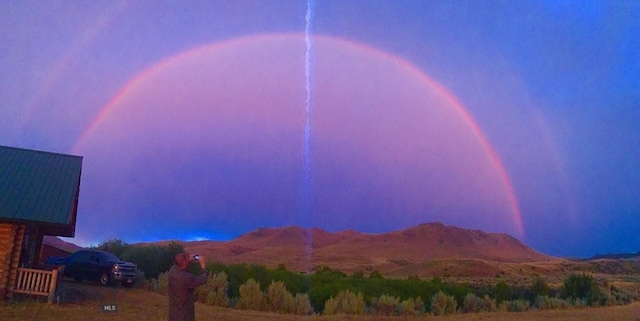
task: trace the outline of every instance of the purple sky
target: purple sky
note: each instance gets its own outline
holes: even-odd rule
[[[307,1],[274,1],[130,2],[108,1],[76,2],[4,1],[0,9],[0,144],[84,156],[77,229],[75,242],[85,245],[116,237],[131,242],[170,239],[231,239],[258,227],[315,226],[332,231],[351,229],[375,234],[434,221],[457,226],[511,234],[537,250],[553,255],[574,256],[640,251],[640,35],[640,2],[540,1],[481,2],[421,1],[318,1],[312,4],[310,29],[306,20]],[[309,30],[310,58],[306,60],[305,30]]]

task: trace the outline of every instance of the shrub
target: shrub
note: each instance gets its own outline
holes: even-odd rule
[[[545,295],[545,296],[538,295],[535,300],[533,307],[540,310],[548,310],[552,309],[552,305],[551,298]]]
[[[571,303],[561,299],[557,298],[552,298],[548,296],[542,296],[538,295],[535,300],[533,306],[535,309],[544,310],[561,309],[565,309],[571,307]]]
[[[483,302],[481,298],[472,293],[468,293],[465,297],[463,302],[462,309],[461,309],[463,313],[476,313],[481,311],[481,309]]]
[[[140,270],[144,271],[146,279],[157,278],[159,274],[168,270],[173,265],[175,254],[184,252],[184,247],[175,241],[163,246],[153,244],[151,245],[138,245],[134,246],[118,239],[113,239],[102,242],[97,246],[91,248],[110,252],[122,259],[136,264]]]
[[[324,313],[327,315],[331,315],[343,313],[346,314],[354,314],[359,315],[364,313],[365,307],[365,303],[363,297],[361,293],[356,294],[348,290],[344,290],[339,292],[337,296],[334,299],[333,297],[329,298],[325,304],[325,308]]]
[[[340,313],[340,308],[338,304],[338,301],[332,297],[330,297],[325,303],[324,314],[327,315],[334,315]]]
[[[211,273],[206,284],[196,288],[196,299],[200,302],[214,306],[227,307],[231,304],[228,295],[228,286],[227,275],[223,272],[218,273]]]
[[[498,310],[497,307],[497,302],[496,300],[491,298],[487,295],[486,294],[483,298],[483,309],[488,312],[495,312]]]
[[[510,287],[503,281],[501,281],[496,284],[495,294],[495,298],[498,304],[502,302],[502,301],[511,300],[512,295],[512,291]]]
[[[371,305],[372,313],[381,315],[385,315],[389,316],[392,315],[396,315],[400,302],[399,298],[390,296],[384,294],[379,297],[371,299]]]
[[[573,300],[572,303],[573,306],[579,308],[587,307],[590,305],[588,305],[586,300],[578,298],[577,298]],[[570,298],[566,299],[569,300],[571,302],[572,299]]]
[[[90,249],[94,249],[98,250],[105,251],[112,253],[122,259],[122,255],[130,246],[129,244],[119,239],[111,239],[105,241],[94,247],[90,247]]]
[[[616,288],[615,286],[611,286],[610,289],[611,295],[609,299],[612,303],[613,304],[623,305],[628,304],[636,300],[638,300],[638,296],[637,293],[632,292],[621,289]]]
[[[462,311],[464,313],[492,312],[497,310],[496,305],[496,301],[492,299],[487,295],[481,298],[472,293],[468,293],[465,297],[463,302]]]
[[[536,277],[533,281],[530,289],[531,293],[531,296],[536,299],[537,299],[538,296],[549,296],[551,292],[550,288],[541,277]]]
[[[144,271],[140,270],[141,269],[136,269],[135,274],[135,280],[134,287],[139,288],[143,288],[148,284]]]
[[[552,298],[552,303],[554,308],[557,309],[568,309],[572,307],[571,302],[558,298]]]
[[[296,314],[297,315],[310,315],[313,313],[313,309],[308,294],[305,294],[297,293],[294,299],[294,304],[292,313]]]
[[[565,281],[562,290],[562,298],[580,299],[585,301],[587,305],[594,305],[600,302],[603,296],[595,281],[592,277],[585,274],[578,275],[576,274],[571,274]]]
[[[401,302],[400,306],[399,313],[404,316],[409,315],[414,316],[418,316],[423,314],[424,312],[424,306],[422,301],[420,297],[418,297],[414,299],[410,298]]]
[[[294,304],[295,304],[293,295],[287,291],[283,282],[272,281],[267,290],[266,306],[268,311],[280,313],[291,313],[294,309]]]
[[[453,296],[447,295],[440,291],[432,298],[431,305],[431,312],[435,315],[446,315],[455,313],[457,306],[457,302]]]
[[[530,310],[530,305],[529,301],[522,300],[517,300],[505,301],[501,302],[506,306],[506,311],[511,312],[524,312]]]
[[[384,279],[384,278],[381,273],[377,270],[374,270],[374,271],[370,273],[369,278],[374,279]]]
[[[121,259],[134,263],[143,271],[144,271],[147,278],[157,278],[160,273],[168,271],[174,263],[174,257],[176,254],[184,252],[183,246],[177,243],[173,242],[165,246],[153,245],[135,246],[128,246],[118,250],[123,252],[119,255]]]
[[[236,306],[240,309],[262,311],[264,304],[264,293],[260,289],[260,284],[253,279],[249,279],[246,283],[242,284],[239,289],[240,295]]]
[[[159,293],[164,294],[168,294],[168,272],[163,272],[165,273],[160,273],[160,274],[155,282],[154,286],[154,290]]]

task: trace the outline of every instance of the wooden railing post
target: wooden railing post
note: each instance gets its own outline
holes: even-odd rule
[[[55,269],[52,272],[52,276],[51,278],[49,292],[48,299],[47,303],[53,303],[55,298],[58,276],[58,271],[59,270]]]

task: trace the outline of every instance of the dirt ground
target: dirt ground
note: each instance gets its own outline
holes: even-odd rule
[[[105,287],[92,283],[82,283],[64,282],[58,304],[47,304],[45,300],[27,297],[18,297],[14,302],[0,304],[0,320],[41,320],[45,321],[62,320],[82,321],[121,320],[168,320],[168,300],[167,296],[138,289],[111,287]],[[481,320],[485,321],[500,320],[526,321],[531,320],[607,320],[640,321],[640,301],[630,305],[624,306],[545,311],[532,311],[520,313],[501,313],[457,314],[449,316],[396,317],[366,316],[322,316],[316,315],[307,317],[290,315],[282,315],[270,313],[219,308],[196,303],[196,316],[197,320],[235,321],[274,321],[278,320],[289,321],[297,320],[342,321],[350,320],[355,321],[386,320],[390,321],[427,320],[455,321],[462,320]]]

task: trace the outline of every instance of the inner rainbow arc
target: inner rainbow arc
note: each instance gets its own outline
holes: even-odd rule
[[[433,88],[454,106],[455,109],[470,127],[486,152],[497,170],[508,196],[510,205],[515,217],[516,227],[520,237],[525,238],[524,225],[520,208],[513,186],[504,165],[475,120],[461,102],[450,92],[442,85],[428,76],[415,66],[407,61],[401,58],[368,46],[362,44],[350,43],[352,45],[368,50],[373,50],[400,65],[409,70]]]
[[[455,110],[469,126],[496,169],[507,194],[509,203],[514,217],[516,227],[520,237],[524,238],[525,234],[522,216],[514,189],[503,163],[469,112],[459,100],[443,86],[429,77],[414,65],[401,58],[360,43],[356,43],[339,38],[320,35],[313,35],[314,38],[323,38],[340,42],[352,47],[374,53],[398,64],[412,73],[431,87],[451,104]],[[265,34],[248,36],[196,47],[165,59],[141,72],[120,89],[98,113],[82,133],[72,149],[72,153],[77,154],[93,131],[112,111],[118,104],[124,98],[146,79],[174,62],[193,55],[241,43],[268,39],[274,37],[288,37],[299,39],[304,43],[304,35],[295,34]]]

